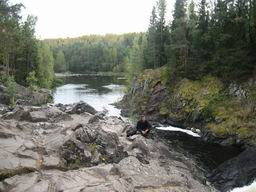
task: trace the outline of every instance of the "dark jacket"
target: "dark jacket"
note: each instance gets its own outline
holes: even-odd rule
[[[150,123],[147,121],[142,122],[144,121],[138,121],[137,124],[136,128],[138,132],[139,131],[145,131],[146,129],[150,129],[151,127]]]

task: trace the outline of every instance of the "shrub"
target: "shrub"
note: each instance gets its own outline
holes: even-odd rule
[[[33,71],[29,73],[26,79],[27,84],[30,90],[35,91],[38,89],[38,79],[37,79],[35,71]]]
[[[9,104],[12,106],[14,106],[16,101],[16,83],[13,76],[11,77],[10,75],[7,79],[6,84],[5,82],[6,86],[6,95],[8,96],[9,100]]]
[[[4,84],[6,87],[7,85],[6,84],[8,80],[9,76],[5,74],[1,74],[0,77],[0,82]]]

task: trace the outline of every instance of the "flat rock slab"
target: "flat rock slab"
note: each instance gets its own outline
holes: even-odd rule
[[[106,191],[130,192],[135,191],[139,192],[154,191],[159,191],[182,192],[186,191],[195,192],[204,192],[211,191],[198,182],[188,177],[189,176],[175,169],[169,173],[163,168],[159,167],[158,163],[154,161],[150,162],[150,164],[146,166],[142,164],[134,157],[128,157],[116,165],[101,165],[94,167],[64,172],[56,170],[42,171],[40,174],[36,172],[21,176],[15,176],[0,183],[0,190],[5,191],[7,189],[12,187],[12,192],[34,191],[36,188],[38,192],[45,191],[45,189],[51,189],[54,191],[76,192],[85,191],[97,191],[102,192]]]
[[[30,118],[31,122],[45,122],[49,119],[48,118],[45,112],[41,111],[32,111],[34,112],[30,112]]]
[[[74,192],[146,192],[150,191],[163,192],[207,192],[214,191],[209,187],[204,185],[194,178],[192,172],[192,168],[183,163],[167,158],[167,154],[170,154],[169,149],[160,142],[138,136],[131,141],[127,140],[125,132],[126,123],[115,117],[107,117],[103,115],[99,118],[94,110],[83,103],[79,103],[71,106],[60,106],[61,109],[55,106],[33,107],[18,107],[13,111],[0,117],[0,191],[7,192],[53,192],[57,191]],[[67,108],[73,109],[73,113],[66,109]]]

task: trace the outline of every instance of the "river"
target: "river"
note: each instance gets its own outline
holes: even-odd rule
[[[106,109],[108,110],[108,115],[120,116],[120,110],[116,108],[111,104],[117,101],[123,97],[125,89],[125,81],[122,77],[100,76],[71,76],[67,77],[64,77],[64,84],[56,88],[53,92],[54,103],[57,104],[57,103],[68,104],[77,102],[82,101],[86,102],[95,108],[95,109],[100,111]],[[211,171],[225,161],[239,154],[241,151],[240,149],[232,147],[225,147],[218,145],[214,144],[210,144],[203,141],[197,135],[189,134],[183,132],[177,128],[175,128],[168,131],[159,129],[156,132],[159,137],[163,139],[164,142],[172,148],[174,147],[183,152],[187,155],[192,156],[206,171]]]
[[[68,77],[63,77],[64,85],[58,87],[53,90],[53,95],[54,103],[70,104],[78,102],[83,101],[93,106],[96,110],[101,111],[105,109],[108,111],[108,115],[113,116],[120,116],[120,110],[116,108],[111,104],[117,101],[123,97],[124,93],[125,85],[124,87],[125,81],[122,77],[110,76],[66,76]]]

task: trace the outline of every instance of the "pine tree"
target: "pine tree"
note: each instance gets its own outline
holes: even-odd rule
[[[198,70],[199,65],[198,60],[198,49],[197,45],[198,37],[198,15],[196,14],[195,5],[194,1],[192,0],[189,5],[188,10],[188,18],[187,37],[189,50],[188,51],[189,59],[189,63],[187,66],[186,73],[187,71],[186,77],[191,78],[193,78],[198,77],[198,73],[199,69]]]
[[[166,25],[165,16],[166,18],[166,0],[159,0],[157,3],[157,8],[158,18],[156,26],[157,36],[156,34],[157,44],[156,42],[157,46],[157,67],[160,67],[166,64],[167,63],[166,50],[166,44],[168,36]]]
[[[187,27],[188,29],[187,23],[186,4],[186,0],[176,0],[175,4],[175,8],[173,16],[173,21],[171,27],[171,56],[172,54],[171,61],[171,65],[172,69],[171,70],[173,74],[172,74],[174,79],[176,79],[177,72],[178,73],[182,74],[186,73],[188,61],[188,45],[189,43],[187,37]]]
[[[207,9],[207,5],[208,7],[206,0],[201,0],[199,6],[198,21],[196,39],[195,48],[197,52],[197,58],[199,63],[203,63],[203,62],[208,60],[210,56],[208,55],[211,54],[212,42],[210,42],[209,33],[209,24],[210,20],[209,16],[209,12]],[[205,73],[203,72],[207,66],[205,64],[198,66],[199,70],[199,73]]]
[[[148,41],[148,47],[146,51],[148,52],[147,62],[145,66],[145,68],[156,68],[157,66],[157,58],[156,45],[157,37],[156,39],[157,29],[157,18],[155,5],[152,10],[152,14],[150,18],[150,25],[147,33]]]

